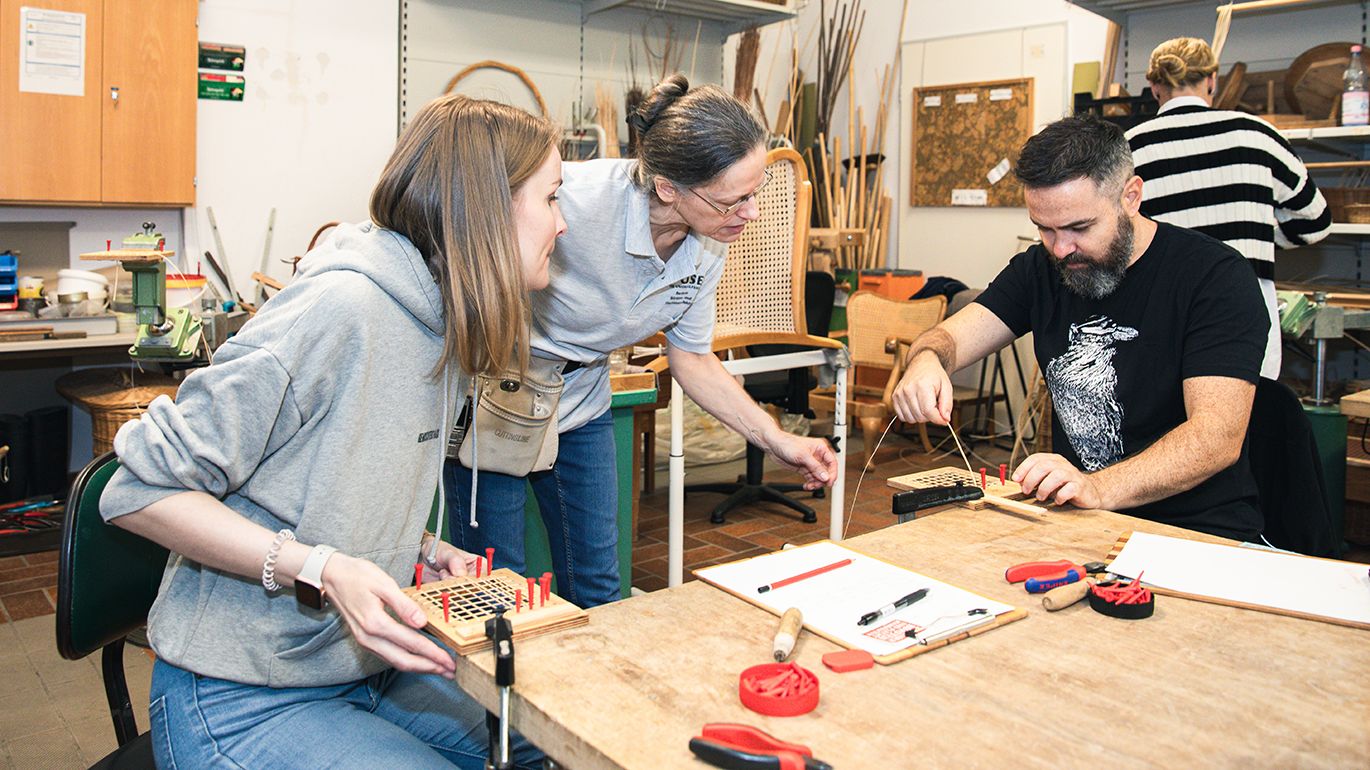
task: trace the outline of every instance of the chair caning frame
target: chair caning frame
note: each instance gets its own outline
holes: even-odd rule
[[[768,212],[775,216],[774,200],[768,200],[761,213],[761,220],[749,224],[737,241],[730,245],[728,258],[716,294],[716,331],[712,346],[715,352],[759,344],[786,344],[835,349],[843,347],[836,339],[808,335],[805,302],[808,234],[812,191],[803,160],[797,152],[786,147],[768,151],[766,166],[773,171],[774,180],[760,196],[773,198],[794,188],[793,208],[785,211],[793,214],[791,232],[787,232],[789,268],[789,322],[755,325],[734,321],[734,316],[745,315],[747,311],[733,306],[747,303],[748,289],[744,263],[748,249],[767,236],[763,222]],[[730,302],[736,296],[738,302]]]

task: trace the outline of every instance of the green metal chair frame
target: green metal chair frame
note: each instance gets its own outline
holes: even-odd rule
[[[139,735],[129,695],[123,664],[124,637],[145,623],[168,559],[168,551],[155,543],[104,522],[98,511],[102,492],[119,465],[113,451],[92,460],[76,477],[67,501],[59,559],[56,630],[58,652],[67,660],[77,660],[101,650],[104,687],[119,748],[96,767],[115,767],[146,757],[140,765],[151,766],[151,746],[147,733]]]

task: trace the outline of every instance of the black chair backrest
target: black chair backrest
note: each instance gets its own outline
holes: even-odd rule
[[[1264,536],[1273,546],[1313,556],[1337,556],[1337,551],[1321,462],[1310,422],[1294,392],[1280,382],[1260,377],[1256,390],[1248,431],[1248,455],[1259,493],[1260,508],[1264,521]]]
[[[815,385],[807,369],[798,369],[783,373],[766,373],[749,376],[747,390],[758,402],[779,404],[792,413],[804,413],[808,411],[808,393]],[[805,296],[806,333],[820,337],[828,336],[835,296],[835,281],[832,274],[821,271],[810,271],[806,273]],[[809,348],[790,345],[754,345],[747,348],[749,355],[756,357],[802,351]]]
[[[133,533],[105,523],[99,513],[99,502],[102,492],[119,465],[113,451],[92,460],[76,477],[67,501],[59,559],[56,628],[58,650],[64,658],[75,660],[86,656],[123,637],[144,624],[157,592],[168,557],[166,549]]]

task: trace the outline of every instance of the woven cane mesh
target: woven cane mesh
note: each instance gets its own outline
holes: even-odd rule
[[[757,197],[761,217],[749,224],[738,239],[729,246],[724,271],[717,289],[715,339],[757,332],[796,333],[793,302],[793,268],[796,221],[796,203],[800,180],[792,161],[781,158],[767,166],[773,177]]]
[[[918,300],[896,300],[871,292],[858,292],[849,298],[847,306],[849,349],[854,365],[875,366],[886,369],[894,367],[893,355],[885,352],[885,341],[891,337],[915,338],[941,321],[945,315],[946,300],[942,296]]]

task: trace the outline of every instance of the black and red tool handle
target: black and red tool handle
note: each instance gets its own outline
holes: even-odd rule
[[[723,723],[712,723],[704,726],[700,736],[690,739],[689,748],[700,759],[712,765],[729,770],[832,770],[832,766],[812,757],[812,752],[806,746],[784,742],[756,728],[747,725]]]

